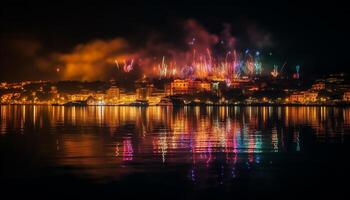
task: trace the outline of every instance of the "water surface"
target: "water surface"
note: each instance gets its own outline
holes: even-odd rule
[[[164,107],[139,108],[135,107],[102,107],[8,106],[1,106],[0,136],[1,162],[1,184],[4,191],[24,191],[28,194],[45,197],[46,193],[60,195],[95,196],[141,197],[185,199],[209,199],[242,197],[255,199],[259,197],[294,198],[307,194],[313,197],[345,197],[347,185],[341,182],[349,179],[348,150],[350,127],[350,109],[334,107],[184,107],[180,108]]]

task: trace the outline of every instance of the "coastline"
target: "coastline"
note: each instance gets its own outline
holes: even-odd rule
[[[125,104],[121,105],[116,104],[114,105],[75,105],[53,104],[44,104],[46,103],[38,104],[21,104],[17,103],[9,104],[2,103],[0,104],[1,106],[6,105],[13,106],[17,105],[40,106],[48,106],[69,107],[91,107],[96,106],[101,107],[247,107],[251,106],[258,107],[267,107],[265,106],[274,107],[328,107],[350,107],[350,102],[340,102],[335,103],[331,102],[333,103],[243,103],[221,104],[213,104],[199,103],[193,104],[171,105],[129,105]]]

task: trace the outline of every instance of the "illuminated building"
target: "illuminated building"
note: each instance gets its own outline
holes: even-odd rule
[[[50,93],[53,99],[58,99],[60,96],[59,91],[58,93],[57,87],[53,86],[51,86],[50,90],[49,94]]]
[[[315,91],[324,90],[326,88],[326,84],[323,82],[318,82],[320,83],[316,83],[312,85],[311,90]]]
[[[190,79],[185,80],[179,79],[175,79],[170,85],[171,90],[171,94],[182,94],[195,93],[201,91],[209,91],[212,89],[212,85],[211,83],[207,81],[197,80],[188,80]]]
[[[304,95],[305,100],[303,101],[310,102],[315,102],[317,99],[318,93],[316,92],[305,92]]]
[[[90,96],[86,99],[87,106],[88,105],[97,105],[98,104],[96,99]]]
[[[341,74],[343,73],[339,74],[330,74],[328,78],[325,80],[329,83],[339,84],[345,81],[344,78],[345,74]]]
[[[137,99],[135,94],[133,93],[120,93],[120,98],[118,102],[119,105],[127,105],[131,103],[136,101],[136,99]]]
[[[119,100],[120,96],[120,89],[118,87],[114,86],[110,87],[110,88],[106,90],[106,96],[109,100],[113,100],[114,101]]]
[[[348,91],[350,90],[350,86],[349,77],[345,74],[341,73],[339,74],[330,74],[328,78],[326,79],[327,89],[329,89],[331,91],[335,92],[339,91],[340,92]]]
[[[85,94],[77,93],[79,94],[75,94],[67,95],[69,101],[83,101],[87,100],[90,96],[93,96],[89,94]]]
[[[136,88],[136,96],[137,100],[147,100],[147,99],[152,93],[153,89],[153,85],[151,84],[149,79],[145,76],[143,78],[135,82]]]
[[[251,89],[256,87],[256,86],[253,82],[248,76],[245,76],[240,79],[233,79],[229,86],[233,88],[239,88],[243,90],[251,90]]]
[[[189,81],[185,80],[178,79],[174,80],[171,84],[170,89],[171,87],[171,94],[184,94],[189,92]]]
[[[110,80],[111,87],[106,90],[106,94],[105,99],[107,104],[111,105],[115,105],[119,103],[118,102],[120,98],[120,89],[114,84],[116,84],[114,79]]]
[[[136,96],[138,100],[147,100],[148,96],[149,97],[151,93],[151,89],[149,88],[137,88],[136,91]]]
[[[304,100],[304,94],[302,93],[296,93],[292,94],[289,98],[289,101],[292,102],[303,102]]]
[[[197,90],[202,91],[210,91],[211,89],[211,83],[203,81],[201,81],[195,80],[197,81],[193,81],[193,85],[192,86],[194,90],[199,91]]]
[[[166,92],[165,94],[164,91],[160,90],[154,90],[154,88],[152,92],[147,98],[149,105],[155,105],[160,102],[162,98],[166,96]]]
[[[289,101],[292,102],[306,103],[311,102],[316,102],[317,100],[318,93],[316,92],[304,91],[306,92],[298,92],[291,95],[290,94]]]
[[[15,96],[14,95],[13,93],[6,93],[8,94],[3,94],[1,97],[1,103],[10,103],[11,99]]]
[[[98,101],[100,105],[102,101],[103,103],[106,97],[106,94],[102,93],[95,93],[91,96],[94,98],[97,100],[98,100]]]
[[[121,88],[117,87],[115,81],[111,80],[109,84],[103,81],[99,82],[61,81],[56,83],[44,81],[26,81],[14,83],[0,83],[2,89],[0,90],[1,103],[6,104],[46,104],[63,105],[70,102],[72,103],[81,101],[91,105],[128,105],[140,101],[148,103],[148,105],[157,105],[164,98],[172,101],[179,100],[181,105],[193,102],[207,104],[226,103],[237,102],[237,95],[233,98],[226,96],[229,92],[240,92],[239,101],[243,103],[261,103],[265,102],[273,104],[285,103],[281,100],[288,94],[285,102],[309,103],[315,102],[326,104],[334,104],[343,100],[348,101],[348,93],[350,90],[350,85],[347,77],[343,74],[333,74],[325,78],[315,80],[309,90],[301,91],[299,88],[301,81],[296,81],[292,79],[286,79],[281,76],[279,78],[263,77],[252,77],[243,75],[239,77],[233,77],[222,80],[215,81],[212,76],[208,75],[205,79],[174,79],[168,78],[161,80],[151,79],[145,76],[135,82],[135,91],[125,91]],[[275,91],[281,92],[277,95],[273,95]],[[156,89],[164,86],[164,90]]]
[[[344,92],[343,96],[343,100],[346,101],[350,101],[350,91],[346,91],[348,92]]]
[[[50,89],[50,93],[53,94],[57,94],[58,92],[57,87],[56,86],[52,86]]]
[[[165,96],[168,96],[172,94],[171,84],[165,84],[164,87],[164,92]]]
[[[7,83],[6,82],[2,82],[0,85],[0,88],[3,89],[7,89]]]

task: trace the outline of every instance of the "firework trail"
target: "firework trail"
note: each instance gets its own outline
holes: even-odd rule
[[[277,78],[279,74],[278,70],[278,66],[276,65],[274,65],[274,68],[272,72],[271,71],[271,75],[275,78]]]
[[[229,82],[233,79],[237,79],[241,78],[243,74],[250,76],[260,76],[262,73],[262,60],[261,55],[259,51],[255,52],[253,57],[249,52],[249,50],[245,50],[244,54],[238,52],[234,49],[226,52],[224,56],[213,56],[211,51],[208,47],[202,52],[198,51],[198,50],[194,48],[191,50],[191,54],[184,58],[185,63],[189,63],[184,65],[178,65],[176,61],[170,58],[166,59],[164,55],[154,69],[157,69],[157,73],[160,78],[176,78],[176,77],[188,79],[207,79],[211,78],[214,79],[223,80]],[[242,55],[244,55],[245,59],[242,59]],[[286,65],[284,63],[283,67]]]
[[[119,63],[117,59],[114,60],[114,61],[118,70],[120,69],[122,69],[124,72],[131,72],[129,71],[133,70],[133,65],[134,61],[132,58],[131,62],[127,62],[126,60],[123,60],[123,63],[122,68],[120,68],[120,67]]]

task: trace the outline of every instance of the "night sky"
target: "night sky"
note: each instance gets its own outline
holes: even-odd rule
[[[238,40],[240,48],[252,48],[253,45],[246,32],[253,27],[261,34],[270,36],[271,44],[266,47],[262,47],[261,51],[273,52],[274,58],[280,62],[287,62],[290,67],[300,63],[302,67],[302,73],[310,75],[325,74],[332,72],[350,72],[348,64],[349,31],[348,29],[350,8],[343,3],[337,3],[333,1],[329,3],[275,3],[271,1],[250,1],[246,3],[233,3],[229,1],[199,1],[171,3],[164,1],[153,1],[146,3],[131,1],[127,3],[77,2],[62,1],[51,3],[28,3],[17,1],[12,1],[1,4],[1,38],[0,81],[34,80],[41,79],[57,79],[53,66],[39,64],[56,54],[70,52],[79,44],[85,44],[92,40],[101,39],[125,38],[132,48],[141,48],[156,34],[159,41],[174,44],[181,44],[181,39],[184,34],[180,27],[182,22],[192,18],[209,32],[218,35],[222,30],[225,23],[231,25],[232,33]]]

